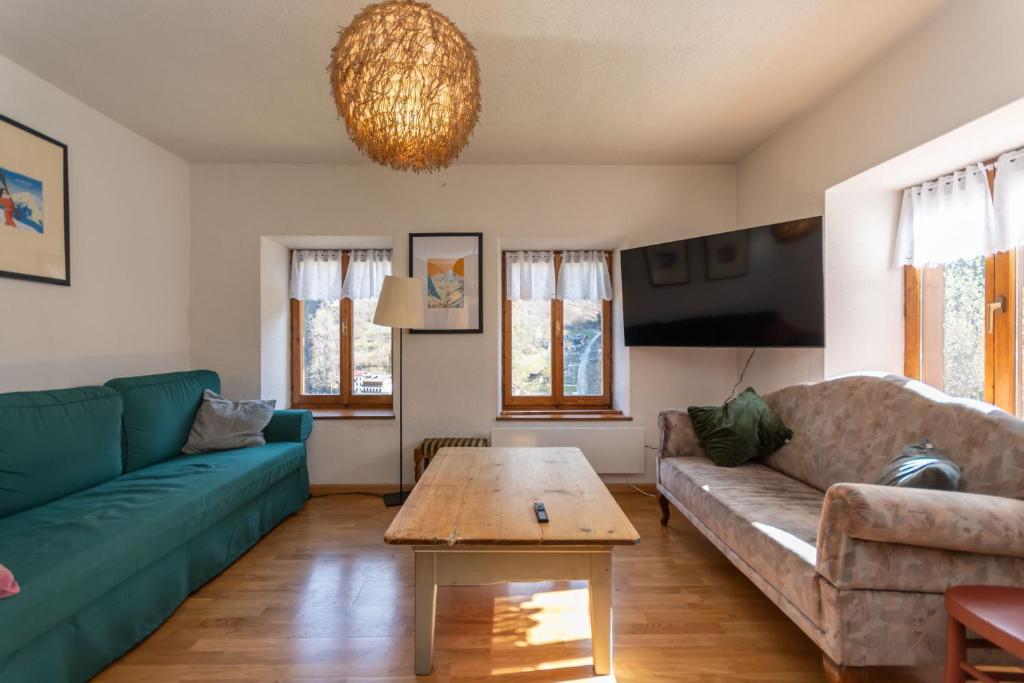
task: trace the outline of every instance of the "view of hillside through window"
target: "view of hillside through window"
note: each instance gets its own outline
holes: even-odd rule
[[[303,302],[304,320],[303,346],[304,362],[303,392],[307,395],[339,395],[341,387],[340,344],[340,301],[326,301],[308,300]]]
[[[599,301],[564,301],[563,306],[563,390],[565,396],[598,396],[603,394],[602,370],[602,329],[602,317],[603,303]]]
[[[303,391],[305,395],[336,396],[342,392],[340,301],[324,301],[308,300],[303,302],[304,319],[303,342],[304,364]],[[352,302],[352,395],[392,395],[391,350],[391,328],[372,324],[377,300],[357,300]]]
[[[354,300],[353,305],[352,354],[353,394],[362,395],[390,395],[392,391],[391,356],[391,328],[376,325],[372,322],[377,300]]]
[[[563,315],[563,396],[601,396],[603,392],[603,319],[603,301],[564,301],[562,305]],[[551,321],[552,306],[550,301],[512,301],[511,370],[512,391],[514,396],[552,396]]]
[[[945,392],[955,396],[980,400],[985,399],[985,256],[945,264],[943,271],[944,306],[943,311],[943,375]]]
[[[550,396],[552,392],[551,373],[551,305],[550,301],[512,301],[511,370],[512,392],[514,396]]]

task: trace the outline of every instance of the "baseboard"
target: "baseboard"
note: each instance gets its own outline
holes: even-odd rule
[[[310,484],[310,492],[312,496],[346,493],[356,493],[363,492],[378,495],[396,492],[398,488],[396,484]],[[409,492],[412,488],[412,484],[406,482],[404,489]]]
[[[310,493],[315,496],[343,493],[355,493],[362,492],[380,495],[397,491],[397,486],[393,484],[310,484]],[[636,492],[632,484],[619,482],[605,484],[611,493],[623,493]],[[644,492],[652,494],[656,492],[656,485],[652,483],[639,483],[635,486]],[[405,487],[406,492],[412,489],[412,485],[407,483]]]

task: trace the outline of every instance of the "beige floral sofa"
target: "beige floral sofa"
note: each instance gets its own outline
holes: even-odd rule
[[[820,647],[830,681],[856,680],[867,666],[939,664],[944,660],[946,624],[942,593],[949,585],[972,584],[1024,585],[1024,422],[986,404],[954,399],[923,384],[894,375],[855,375],[782,389],[764,397],[795,434],[790,443],[765,460],[735,468],[717,468],[703,455],[685,411],[665,411],[658,416],[661,436],[658,481],[665,525],[673,504]],[[903,446],[926,437],[963,469],[962,492],[945,492],[869,485]]]

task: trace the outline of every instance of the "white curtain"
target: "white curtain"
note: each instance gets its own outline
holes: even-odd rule
[[[1024,149],[1003,154],[997,159],[993,198],[998,228],[998,251],[1005,251],[1017,246],[1024,245]]]
[[[898,230],[895,258],[895,266],[912,265],[916,267],[947,263],[957,260],[995,253],[1005,247],[997,227],[993,202],[984,167],[979,163],[955,173],[904,191]]]
[[[356,300],[378,299],[385,276],[392,274],[392,250],[353,250],[350,255],[349,262],[340,297]]]
[[[516,251],[506,253],[506,295],[508,300],[520,300],[529,301],[550,300],[556,297],[556,285],[554,263],[554,253],[550,251]]]
[[[331,301],[340,299],[342,286],[341,269],[341,250],[293,250],[292,255],[292,264],[290,290],[291,298],[302,300],[316,300]]]
[[[557,298],[564,300],[572,300],[595,301],[612,299],[612,286],[605,253],[597,249],[587,251],[566,251],[562,253],[562,260],[558,275]]]

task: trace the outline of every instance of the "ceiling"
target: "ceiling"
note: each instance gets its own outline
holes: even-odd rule
[[[476,46],[481,67],[483,107],[479,125],[461,159],[465,163],[553,164],[726,163],[738,161],[781,126],[884,51],[943,3],[937,0],[436,0],[433,5],[457,23]],[[0,53],[155,142],[190,161],[285,162],[364,162],[335,115],[325,66],[337,33],[368,0],[0,0]]]

